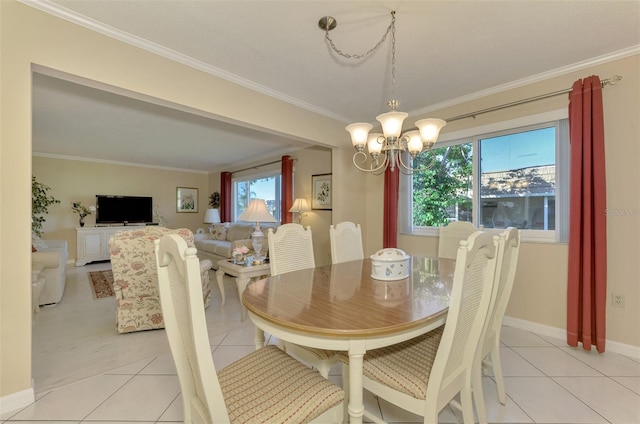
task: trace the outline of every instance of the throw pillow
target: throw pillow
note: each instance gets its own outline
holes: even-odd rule
[[[32,247],[37,251],[44,250],[42,249],[47,249],[48,247],[44,241],[37,235],[34,233],[32,233]]]
[[[225,240],[226,238],[227,233],[227,229],[226,225],[222,224],[214,224],[212,229],[211,238],[215,240]]]

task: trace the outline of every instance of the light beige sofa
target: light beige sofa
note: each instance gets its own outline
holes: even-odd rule
[[[58,303],[62,298],[65,289],[66,281],[66,266],[68,255],[67,240],[44,240],[38,239],[34,241],[34,237],[32,235],[32,245],[38,251],[32,252],[32,263],[41,263],[44,267],[42,274],[45,278],[44,285],[40,293],[38,303],[40,305],[45,305]]]
[[[217,261],[230,259],[232,250],[239,246],[245,246],[252,250],[251,235],[253,233],[255,224],[244,222],[234,222],[232,223],[223,223],[213,225],[211,234],[205,233],[195,235],[195,245],[198,250],[198,257],[212,260],[214,269],[218,268]],[[260,224],[266,237],[267,232],[267,228],[277,228],[277,224]],[[264,246],[267,246],[266,238],[265,239]]]
[[[159,294],[154,241],[166,234],[177,234],[184,238],[189,247],[194,247],[194,235],[189,229],[171,229],[155,226],[148,226],[132,230],[119,231],[110,238],[109,245],[114,282],[114,289],[116,296],[116,325],[118,333],[123,333],[164,328],[164,321],[161,308]],[[211,295],[209,284],[209,272],[213,263],[207,259],[201,259],[200,268],[203,291],[203,296],[205,307],[209,306]]]

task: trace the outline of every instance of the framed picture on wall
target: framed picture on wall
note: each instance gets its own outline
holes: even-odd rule
[[[332,210],[332,174],[319,174],[317,175],[312,175],[312,209],[319,210]]]
[[[198,188],[177,187],[176,198],[177,196],[177,207],[176,211],[179,213],[198,213]]]

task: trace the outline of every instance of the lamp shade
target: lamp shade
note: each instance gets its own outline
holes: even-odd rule
[[[372,129],[372,125],[368,123],[353,123],[355,124],[347,125],[346,130],[351,134],[352,142],[353,146],[357,148],[359,146],[363,147],[367,142],[368,133]]]
[[[276,222],[276,220],[271,214],[268,210],[264,199],[252,199],[250,203],[243,213],[237,219],[241,221],[258,222]]]
[[[382,140],[383,134],[379,133],[371,133],[369,135],[367,147],[370,154],[373,155],[379,155],[381,152],[384,145]]]
[[[301,198],[297,198],[292,206],[289,210],[289,212],[297,213],[310,211],[310,209],[308,206],[306,199]]]
[[[218,209],[207,209],[204,220],[203,222],[209,224],[220,223],[220,217]]]
[[[408,131],[405,135],[408,139],[407,146],[409,152],[413,154],[417,154],[421,152],[423,147],[423,142],[421,138],[420,132],[417,130]]]
[[[393,111],[378,115],[376,118],[381,124],[385,138],[394,137],[399,137],[401,133],[402,129],[402,125],[404,120],[408,115],[407,113],[398,111]]]
[[[445,120],[434,118],[429,118],[420,120],[415,123],[419,130],[424,144],[431,143],[432,146],[436,141],[440,131],[446,124]]]

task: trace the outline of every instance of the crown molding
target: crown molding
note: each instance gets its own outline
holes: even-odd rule
[[[410,117],[418,116],[442,109],[503,92],[521,87],[567,74],[587,68],[621,59],[635,55],[640,54],[640,45],[636,45],[631,47],[610,53],[587,60],[538,74],[508,83],[499,85],[491,88],[443,102],[413,111],[409,113]]]
[[[347,119],[332,112],[300,100],[259,84],[186,55],[167,48],[158,44],[100,22],[80,14],[47,0],[18,0],[19,2],[60,18],[115,39],[174,61],[257,92],[287,103],[332,119],[347,123]]]
[[[80,157],[65,155],[54,154],[38,152],[32,152],[32,156],[37,157],[77,161],[97,163],[113,165],[128,166],[134,167],[155,169],[181,172],[185,172],[201,174],[207,174],[211,173],[208,171],[170,167],[161,166],[119,161],[108,160],[92,158]]]
[[[65,20],[142,49],[241,86],[323,116],[346,123],[352,122],[347,118],[287,95],[203,62],[124,31],[115,28],[70,10],[48,0],[17,0],[20,2]],[[538,82],[640,53],[640,44],[631,47],[542,73],[443,102],[409,112],[409,117],[414,117],[481,98]]]

